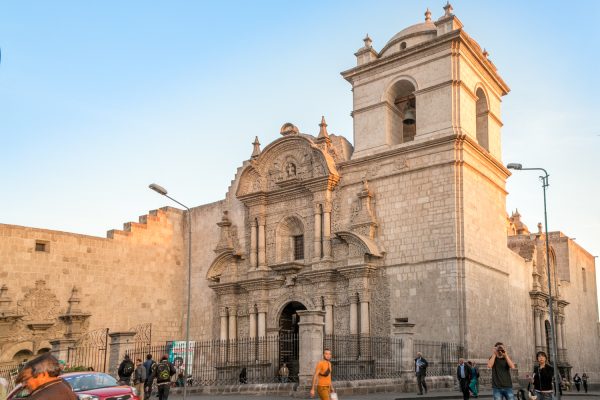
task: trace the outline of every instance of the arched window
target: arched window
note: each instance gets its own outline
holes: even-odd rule
[[[277,227],[276,238],[276,256],[277,263],[280,263],[292,261],[304,260],[305,248],[304,232],[305,232],[303,223],[298,217],[290,216],[282,220]]]
[[[478,88],[476,92],[477,99],[476,104],[476,138],[479,144],[489,152],[489,141],[488,122],[489,110],[487,98],[482,88]]]
[[[416,104],[415,91],[415,86],[410,81],[403,79],[393,84],[388,93],[388,100],[391,106],[388,115],[389,124],[388,143],[393,145],[414,140],[416,132],[417,115],[418,115]]]

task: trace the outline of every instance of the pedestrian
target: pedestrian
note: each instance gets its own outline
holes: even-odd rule
[[[159,400],[168,400],[169,392],[171,384],[171,377],[175,375],[176,371],[173,365],[168,361],[168,356],[164,354],[161,358],[160,362],[153,365],[153,369],[151,383],[156,379],[158,390],[158,396]]]
[[[535,393],[537,397],[537,400],[552,400],[553,392],[552,384],[554,375],[554,371],[553,367],[547,364],[547,354],[543,351],[539,351],[536,355],[537,360],[539,365],[534,367],[533,376],[533,382]]]
[[[152,376],[153,366],[157,363],[153,359],[152,354],[147,354],[146,359],[143,364],[146,371],[146,381],[144,385],[144,396],[146,399],[150,399],[152,391],[152,384],[153,386]]]
[[[486,366],[492,370],[492,391],[494,400],[500,400],[504,398],[508,400],[514,400],[514,396],[512,386],[512,381],[510,373],[510,369],[514,369],[515,365],[509,356],[502,342],[497,342],[492,349],[492,354]]]
[[[125,354],[124,358],[119,366],[118,371],[119,382],[123,385],[130,385],[131,381],[131,377],[133,374],[135,367],[128,354]]]
[[[142,363],[141,359],[137,358],[135,362],[136,367],[134,373],[134,385],[137,390],[139,394],[139,399],[144,400],[144,386],[146,381],[147,375],[145,367]]]
[[[474,398],[478,398],[478,394],[479,390],[478,388],[479,382],[478,377],[479,379],[479,372],[474,362],[468,360],[467,364],[471,369],[471,381],[469,384],[469,388]]]
[[[71,388],[71,386],[60,378],[60,366],[58,360],[49,353],[45,353],[40,356],[26,363],[19,373],[16,379],[16,383],[27,387],[30,393],[27,398],[30,400],[77,400],[77,397]]]
[[[417,351],[416,356],[417,356],[414,361],[415,367],[415,373],[417,380],[418,395],[423,395],[423,391],[427,394],[427,388],[425,380],[428,363],[426,359],[422,357],[422,353]]]
[[[468,400],[470,397],[469,385],[470,385],[472,374],[470,366],[465,363],[463,358],[459,358],[457,369],[457,378],[459,383],[459,387],[463,395],[463,400]]]
[[[247,371],[246,367],[243,367],[239,375],[239,383],[242,384],[247,384],[248,381],[247,376]]]
[[[581,377],[583,385],[583,387],[586,394],[588,391],[588,377],[586,373],[583,373],[582,377]]]
[[[578,373],[576,373],[573,378],[573,381],[575,385],[577,392],[581,391],[580,390],[581,382],[582,380]]]
[[[288,381],[289,374],[289,370],[286,364],[287,363],[283,363],[280,369],[279,368],[279,373],[280,379],[282,383],[287,383]]]
[[[332,354],[330,349],[324,349],[323,354],[323,359],[318,362],[315,369],[315,373],[313,377],[311,390],[310,391],[310,396],[315,397],[315,385],[320,400],[330,400],[330,393],[335,393],[334,387],[332,385],[332,369],[331,360]]]
[[[183,387],[185,384],[185,372],[184,361],[182,357],[179,356],[174,359],[174,362],[177,376],[176,379],[176,386],[179,387]]]

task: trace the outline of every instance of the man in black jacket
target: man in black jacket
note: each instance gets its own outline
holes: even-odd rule
[[[457,377],[459,384],[460,390],[462,391],[464,400],[468,400],[470,396],[469,385],[471,381],[472,376],[472,372],[470,367],[465,363],[463,358],[460,358],[457,368]]]
[[[128,354],[126,354],[118,369],[119,382],[124,385],[131,385],[131,377],[135,369],[134,365]]]
[[[152,374],[152,380],[156,379],[158,388],[158,392],[159,400],[166,400],[168,399],[171,383],[171,377],[175,375],[176,371],[173,365],[168,361],[168,355],[163,355],[160,362],[154,364]]]
[[[423,389],[426,394],[427,392],[427,387],[425,381],[426,372],[428,365],[427,360],[423,358],[421,352],[417,352],[417,356],[415,359],[415,372],[417,380],[418,391],[418,395],[423,395]]]

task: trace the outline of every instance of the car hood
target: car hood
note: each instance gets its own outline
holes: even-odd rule
[[[75,394],[87,394],[105,397],[110,396],[118,396],[128,394],[132,394],[132,388],[129,386],[117,386],[113,387],[108,387],[89,390],[79,391]]]

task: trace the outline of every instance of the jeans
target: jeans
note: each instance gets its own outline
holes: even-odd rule
[[[535,394],[536,394],[538,400],[552,400],[553,396],[553,393],[551,392],[541,392],[537,390],[535,390]]]
[[[158,385],[158,396],[159,400],[167,400],[169,395],[170,387],[170,383],[168,384],[164,384]]]
[[[511,388],[492,388],[493,395],[493,399],[496,400],[502,400],[503,398],[507,400],[514,400],[514,396],[513,389]]]

